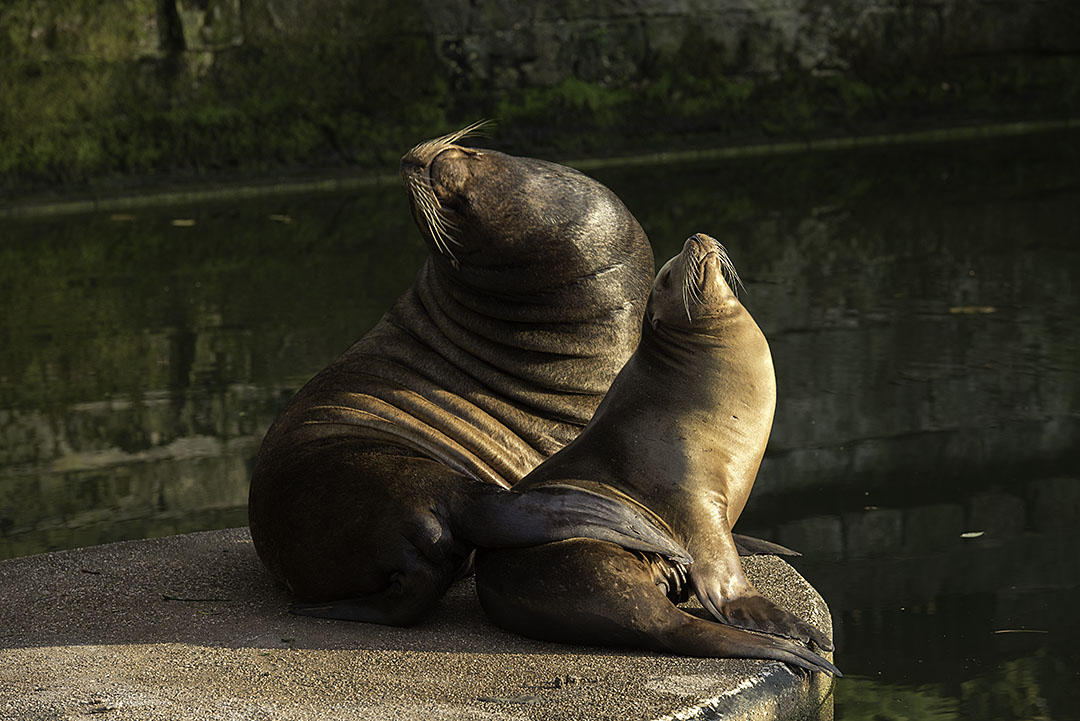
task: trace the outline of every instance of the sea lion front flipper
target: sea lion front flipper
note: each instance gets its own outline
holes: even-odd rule
[[[834,646],[831,640],[814,626],[800,619],[763,596],[751,587],[752,593],[726,601],[722,607],[722,621],[733,626],[797,639],[805,643],[813,642],[818,647],[827,651],[833,650]]]
[[[834,648],[828,637],[809,624],[762,596],[746,577],[739,557],[738,540],[731,532],[727,520],[726,509],[719,508],[708,534],[701,534],[689,544],[696,561],[689,569],[690,582],[699,601],[718,621],[743,629],[792,638],[807,643],[812,641],[825,650]],[[763,544],[767,542],[749,539]]]
[[[733,560],[737,570],[723,560],[718,563],[703,559],[691,566],[689,575],[696,595],[701,603],[717,620],[735,627],[799,640],[805,643],[812,642],[826,651],[833,650],[833,643],[824,633],[762,596],[746,578],[736,556]]]
[[[747,535],[731,533],[737,549],[740,556],[761,555],[769,555],[798,557],[802,554],[779,544]]]
[[[632,550],[656,553],[684,565],[693,562],[690,553],[674,539],[666,525],[653,514],[634,502],[566,484],[550,483],[521,492],[489,486],[478,488],[469,502],[455,520],[456,531],[475,546],[486,548],[515,548],[532,546],[575,538],[588,538],[610,542]]]
[[[476,561],[477,590],[484,612],[500,627],[531,638],[572,644],[617,646],[699,657],[772,659],[813,671],[841,675],[837,667],[823,657],[787,639],[759,635],[713,621],[699,618],[675,606],[657,583],[647,564],[634,554],[614,544],[588,539],[574,539],[523,549],[478,550]]]

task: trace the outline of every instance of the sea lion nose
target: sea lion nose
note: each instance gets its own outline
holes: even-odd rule
[[[431,154],[426,152],[422,144],[412,149],[401,158],[399,165],[399,173],[402,180],[407,186],[416,178],[421,175],[431,158]]]
[[[695,233],[685,240],[683,251],[688,254],[706,251],[710,248],[713,242],[710,237],[702,233]]]

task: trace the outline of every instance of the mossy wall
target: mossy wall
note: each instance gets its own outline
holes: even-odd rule
[[[255,0],[84,0],[74,2],[15,0],[0,8],[0,173],[7,190],[111,176],[138,176],[164,171],[185,174],[244,168],[251,174],[274,167],[345,164],[376,165],[393,161],[418,138],[444,128],[443,106],[429,100],[446,97],[446,83],[416,8],[389,0],[315,0],[301,4]]]
[[[876,132],[938,124],[1070,116],[1080,107],[1080,5],[1068,0],[691,0],[675,3],[659,0],[594,3],[565,2],[533,10],[526,18],[511,16],[499,0],[480,0],[473,12],[425,0],[436,21],[436,52],[450,70],[453,90],[505,123],[499,139],[513,146],[538,146],[549,152],[609,152],[612,144],[659,150],[797,136]]]
[[[923,124],[1074,115],[1080,102],[1080,6],[1071,0],[689,0],[677,3],[655,0],[522,4],[493,0],[9,0],[0,6],[0,188],[5,194],[151,174],[261,173],[294,167],[389,167],[416,140],[484,116],[500,120],[499,140],[519,152],[600,154],[708,145],[783,136],[860,132]]]

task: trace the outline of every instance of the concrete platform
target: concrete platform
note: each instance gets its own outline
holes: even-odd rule
[[[521,638],[498,629],[485,619],[470,580],[453,587],[430,620],[408,629],[314,619],[288,614],[288,599],[260,566],[246,529],[230,529],[51,553],[0,562],[0,719],[219,720],[485,719],[755,719],[832,717],[831,679],[821,674],[807,674],[777,662],[669,657],[651,653],[556,645]],[[784,561],[770,556],[745,559],[749,577],[766,595],[831,633],[831,619],[822,598]]]

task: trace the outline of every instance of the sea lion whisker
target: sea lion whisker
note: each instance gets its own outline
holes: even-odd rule
[[[702,259],[699,259],[695,262],[694,275],[691,287],[693,299],[699,304],[704,303],[704,278],[701,272]]]
[[[690,288],[689,275],[688,273],[683,279],[682,290],[682,297],[685,310],[688,318],[688,322],[692,323],[692,318],[690,304],[690,296],[692,292]]]
[[[722,273],[726,282],[731,289],[733,294],[737,297],[740,289],[745,291],[745,287],[742,282],[733,263],[730,258],[724,246],[717,240],[713,238],[713,241],[720,263]]]
[[[487,119],[483,119],[470,124],[461,129],[437,138],[422,142],[409,151],[406,157],[431,158],[443,150],[468,137],[484,134],[487,129],[493,125],[494,121]]]
[[[429,219],[433,225],[433,234],[439,247],[441,252],[452,260],[456,259],[448,244],[453,243],[460,246],[460,244],[453,236],[451,231],[457,228],[455,224],[441,213],[439,208],[434,208]]]
[[[433,220],[439,230],[443,235],[443,240],[447,245],[450,243],[460,246],[461,244],[452,233],[458,229],[456,221],[447,215],[446,209],[443,206],[439,205],[433,209]]]
[[[486,134],[487,130],[495,125],[495,121],[491,119],[482,119],[472,123],[461,129],[443,137],[444,142],[449,143],[454,143],[467,137]]]
[[[704,296],[702,286],[701,268],[703,257],[692,254],[687,257],[687,267],[683,275],[683,300],[688,319],[692,324],[691,302],[696,306],[704,303]]]
[[[449,243],[460,245],[459,241],[454,238],[454,233],[457,229],[456,223],[451,219],[447,217],[429,181],[418,175],[414,175],[409,178],[408,184],[410,192],[429,230],[438,251],[455,262],[456,258],[449,247]]]

